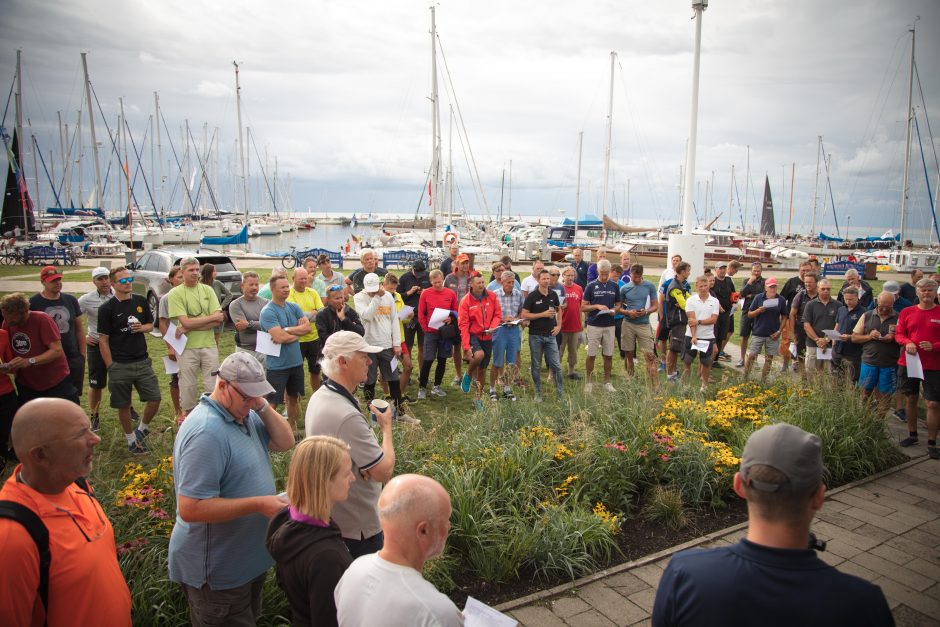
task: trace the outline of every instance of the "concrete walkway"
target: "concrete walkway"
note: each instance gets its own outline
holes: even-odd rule
[[[915,626],[940,625],[940,528],[940,463],[926,458],[922,446],[902,451],[918,457],[900,467],[832,491],[813,525],[813,530],[819,538],[828,542],[828,549],[819,556],[840,570],[866,579],[880,586],[887,598],[897,624]],[[707,548],[733,544],[746,534],[745,523],[555,588],[502,604],[497,608],[512,615],[524,627],[649,625],[657,585],[664,569],[675,552],[694,547]]]

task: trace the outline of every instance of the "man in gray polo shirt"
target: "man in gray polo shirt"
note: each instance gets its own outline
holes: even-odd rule
[[[374,405],[369,407],[382,431],[382,443],[380,447],[369,421],[364,415],[354,393],[359,384],[367,379],[372,354],[382,351],[381,347],[369,345],[362,336],[351,331],[339,331],[329,336],[322,349],[322,369],[328,379],[312,396],[306,412],[306,435],[328,435],[339,438],[349,444],[356,481],[350,486],[348,500],[334,504],[332,516],[340,528],[345,543],[354,558],[376,552],[384,546],[384,538],[379,521],[377,505],[383,484],[392,477],[396,458],[392,432],[392,409],[387,403],[380,413]]]
[[[268,451],[289,451],[295,442],[290,424],[263,398],[273,391],[260,364],[248,354],[239,352],[229,355],[212,375],[217,379],[212,393],[203,395],[182,424],[174,444],[174,479],[177,501],[177,516],[170,540],[168,559],[170,580],[181,584],[189,604],[191,625],[255,626],[261,611],[261,592],[267,570],[274,564],[264,545],[268,519],[288,504],[277,495]]]
[[[265,361],[265,355],[255,350],[257,339],[257,332],[260,328],[260,317],[261,311],[270,300],[259,296],[259,275],[251,270],[242,274],[241,290],[243,295],[232,302],[229,307],[229,313],[236,329],[236,351],[243,351],[252,355],[263,365]]]

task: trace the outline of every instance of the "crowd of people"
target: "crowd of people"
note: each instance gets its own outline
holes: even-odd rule
[[[439,270],[418,261],[399,277],[380,267],[374,251],[363,251],[362,268],[345,277],[326,258],[308,259],[290,275],[274,271],[263,292],[258,274],[245,271],[239,298],[230,298],[194,257],[170,271],[155,319],[144,297],[133,294],[134,278],[125,267],[93,269],[94,290],[77,299],[62,292],[62,275],[51,265],[40,272],[42,290],[31,299],[13,293],[0,300],[4,320],[0,336],[0,435],[5,458],[20,462],[0,494],[38,515],[59,558],[45,566],[29,526],[0,507],[0,545],[13,547],[18,568],[0,575],[0,621],[12,625],[56,624],[55,616],[91,617],[107,604],[110,624],[130,624],[130,599],[114,555],[114,533],[88,482],[105,387],[132,454],[146,453],[150,425],[163,400],[145,335],[159,332],[165,339],[171,398],[180,426],[173,445],[177,514],[169,545],[169,578],[181,586],[194,625],[254,625],[261,613],[261,586],[272,565],[292,608],[294,624],[366,625],[382,615],[384,624],[462,624],[459,610],[420,575],[423,563],[442,552],[450,526],[450,498],[431,477],[395,475],[395,425],[417,424],[408,404],[446,396],[443,383],[449,361],[454,364],[454,384],[475,403],[514,401],[519,384],[523,329],[527,330],[533,397],[543,398],[543,357],[556,395],[565,396],[565,379],[583,382],[585,392],[592,392],[598,352],[605,390],[615,391],[613,356],[618,351],[628,377],[636,377],[635,361],[641,354],[649,387],[659,387],[658,366],[670,381],[691,378],[694,361],[703,390],[731,337],[736,306],[742,309],[741,359],[747,377],[761,353],[765,380],[777,355],[809,377],[828,367],[853,380],[887,412],[898,390],[898,415],[911,426],[903,447],[917,444],[917,399],[922,393],[927,405],[927,453],[940,460],[935,440],[940,423],[940,327],[936,324],[937,280],[913,273],[909,284],[886,283],[880,295],[851,272],[836,299],[809,262],[782,289],[755,264],[740,291],[731,280],[741,264],[723,262],[689,282],[691,266],[676,255],[656,287],[625,252],[616,265],[603,256],[589,265],[577,249],[565,265],[534,264],[532,275],[521,279],[507,257],[494,264],[487,279],[456,246]],[[789,543],[800,541],[824,495],[821,478],[793,460],[819,454],[818,438],[802,432],[757,437],[748,442],[734,489],[748,501],[751,519],[790,529]],[[690,594],[685,579],[720,562],[688,560],[676,572],[654,616],[692,615],[711,593]],[[277,494],[270,452],[293,451],[286,493]],[[220,359],[220,337],[228,322],[235,328],[235,352]],[[759,563],[763,534],[754,532],[742,558]],[[89,416],[79,405],[87,362]],[[408,396],[415,358],[419,369],[415,399]],[[788,483],[782,505],[769,503],[781,483]],[[580,344],[586,344],[584,374],[577,372]],[[76,602],[78,582],[93,591]],[[306,385],[312,390],[300,427]],[[133,407],[133,390],[142,402],[140,415]],[[800,511],[778,520],[782,507]]]

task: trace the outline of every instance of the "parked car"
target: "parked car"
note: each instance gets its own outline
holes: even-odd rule
[[[201,264],[212,263],[216,267],[217,277],[236,297],[240,295],[242,275],[235,267],[234,263],[230,257],[219,252],[202,249],[198,251],[184,248],[166,247],[144,252],[136,262],[126,266],[135,280],[133,286],[133,292],[146,298],[156,319],[159,299],[171,289],[167,276],[171,267],[178,266],[182,258],[195,257]]]

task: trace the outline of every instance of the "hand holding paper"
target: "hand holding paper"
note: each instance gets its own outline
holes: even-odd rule
[[[450,316],[450,310],[439,308],[435,308],[428,322],[428,326],[432,329],[438,330]]]
[[[276,357],[280,355],[281,349],[281,345],[274,342],[270,334],[266,332],[259,330],[256,336],[256,345],[255,350],[260,353]]]
[[[176,353],[177,355],[181,355],[184,352],[188,337],[184,334],[178,334],[178,327],[174,322],[170,322],[168,326],[166,336],[165,334],[164,339]]]

